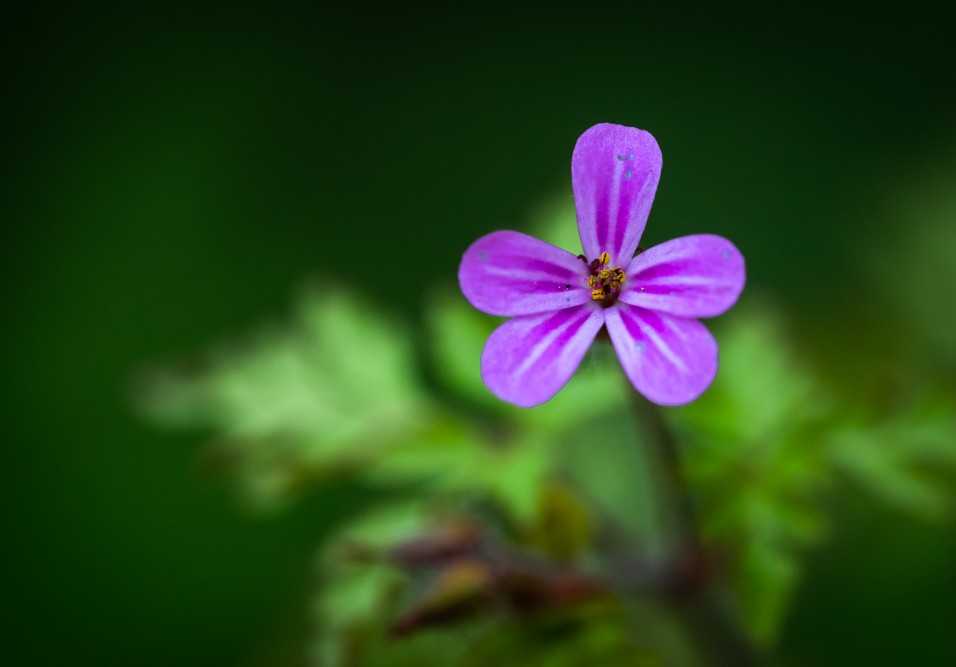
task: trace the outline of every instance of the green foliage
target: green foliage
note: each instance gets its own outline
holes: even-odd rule
[[[821,537],[826,517],[818,500],[833,480],[818,437],[821,424],[832,412],[832,400],[806,367],[795,360],[779,319],[767,314],[769,309],[753,306],[737,309],[735,316],[718,335],[721,346],[721,372],[705,399],[682,409],[676,421],[693,447],[685,458],[688,480],[701,508],[705,537],[731,552],[732,577],[745,623],[753,636],[765,644],[772,643],[796,579],[801,551]]]
[[[466,470],[466,485],[484,477],[484,485],[520,522],[531,522],[549,473],[570,478],[595,509],[647,539],[655,533],[652,501],[649,496],[650,480],[633,420],[627,413],[628,387],[609,344],[595,343],[570,383],[549,402],[532,410],[520,410],[495,398],[482,384],[478,364],[485,340],[500,320],[480,314],[458,294],[433,297],[434,308],[429,311],[429,339],[439,383],[445,388],[491,416],[458,444],[462,445],[460,465],[440,468],[440,475],[448,481],[455,477],[453,470]],[[475,450],[467,449],[467,442],[485,442]]]
[[[884,502],[921,517],[937,518],[953,506],[956,465],[956,405],[945,393],[927,394],[895,406],[891,414],[856,397],[839,395],[839,387],[828,386],[807,364],[799,361],[793,344],[787,337],[782,317],[762,303],[741,306],[717,332],[721,347],[721,372],[705,399],[679,410],[673,421],[691,447],[686,453],[685,468],[702,515],[705,537],[729,553],[731,578],[743,619],[752,636],[764,645],[772,645],[799,577],[801,561],[807,549],[820,542],[830,527],[830,507],[835,495],[852,484]]]
[[[460,663],[464,667],[477,667],[492,664],[540,665],[544,667],[579,667],[587,665],[632,665],[636,667],[657,667],[663,664],[658,656],[633,641],[627,612],[616,601],[604,600],[584,605],[576,609],[546,613],[529,621],[496,628],[478,638]]]
[[[312,651],[316,664],[333,667],[361,664],[369,664],[362,659],[366,645],[378,643],[387,631],[385,610],[395,610],[406,577],[397,569],[384,562],[382,555],[386,549],[408,535],[421,533],[427,523],[427,512],[420,504],[405,502],[388,506],[366,514],[346,527],[336,539],[321,552],[318,564],[319,583],[313,605],[316,630]]]
[[[651,622],[634,609],[654,607],[649,592],[671,595],[660,561],[674,569],[686,554],[673,553],[665,483],[649,442],[643,441],[629,401],[630,389],[608,344],[596,343],[573,379],[550,403],[523,411],[496,400],[480,382],[481,346],[499,321],[476,312],[456,293],[433,293],[425,320],[431,388],[419,378],[412,340],[405,329],[340,291],[311,291],[303,295],[291,325],[264,330],[244,344],[219,348],[191,370],[164,370],[148,376],[138,402],[147,416],[160,425],[206,429],[212,436],[211,450],[233,478],[242,496],[255,511],[277,511],[314,486],[339,475],[382,491],[321,550],[313,609],[316,628],[311,655],[318,666],[489,664],[661,664],[655,654],[682,665],[701,661],[686,645],[689,630],[660,630],[679,638],[661,645],[634,628]],[[831,507],[848,490],[862,490],[895,508],[929,518],[945,517],[954,505],[956,410],[950,389],[916,387],[888,405],[855,393],[816,372],[804,350],[790,339],[784,317],[767,303],[751,299],[714,328],[721,347],[721,371],[712,388],[696,403],[667,413],[679,440],[682,469],[699,518],[704,549],[717,552],[716,589],[726,592],[751,640],[771,648],[800,577],[803,558],[830,530]],[[613,568],[613,559],[623,553],[650,572],[639,585]],[[517,589],[509,567],[526,579]],[[516,590],[538,602],[516,602]]]
[[[298,304],[295,322],[288,330],[274,327],[262,331],[246,344],[219,348],[204,359],[200,371],[161,371],[148,377],[139,401],[146,415],[156,422],[179,427],[200,427],[216,433],[214,459],[224,462],[233,473],[246,500],[257,510],[272,510],[283,506],[298,492],[320,479],[374,462],[396,447],[413,440],[429,421],[432,408],[418,381],[407,332],[375,311],[358,306],[344,291],[307,291]]]
[[[860,418],[854,423],[829,432],[827,438],[833,463],[864,490],[897,509],[932,518],[941,518],[951,513],[954,508],[953,477],[956,470],[956,406],[942,391],[926,396],[921,396],[896,409],[896,413],[881,419]]]

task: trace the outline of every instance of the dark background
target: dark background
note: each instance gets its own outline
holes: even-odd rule
[[[161,433],[141,423],[130,406],[129,383],[144,364],[178,359],[266,319],[281,319],[296,288],[308,277],[334,276],[373,306],[419,318],[431,285],[453,281],[462,250],[482,232],[522,225],[544,199],[570,195],[569,160],[575,138],[593,123],[609,121],[649,129],[662,145],[665,167],[645,246],[686,233],[709,232],[731,237],[748,259],[749,289],[777,295],[803,325],[794,335],[822,347],[866,322],[875,348],[893,338],[877,291],[868,285],[859,255],[907,233],[882,214],[894,187],[910,185],[913,172],[952,165],[956,121],[955,50],[950,21],[907,6],[887,15],[830,8],[825,15],[702,13],[640,6],[533,12],[451,9],[440,12],[327,11],[304,3],[272,8],[39,8],[4,18],[3,186],[4,384],[9,392],[4,443],[3,651],[21,665],[295,665],[306,630],[311,560],[318,540],[362,500],[348,487],[326,490],[285,516],[266,521],[242,515],[225,487],[197,466],[198,435]],[[781,665],[956,664],[956,542],[952,526],[918,522],[849,496],[840,503],[830,547],[814,552],[779,649]]]

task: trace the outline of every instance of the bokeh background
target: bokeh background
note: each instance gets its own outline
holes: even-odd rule
[[[435,285],[454,284],[460,254],[476,236],[500,228],[522,228],[542,202],[570,200],[569,159],[576,136],[598,121],[648,128],[662,145],[665,167],[644,246],[686,233],[711,232],[732,238],[748,259],[749,291],[769,295],[789,311],[790,334],[843,386],[867,392],[869,379],[890,364],[929,369],[945,381],[956,367],[956,84],[956,45],[945,17],[906,8],[887,14],[830,8],[818,18],[802,11],[759,16],[634,5],[573,11],[453,8],[427,13],[291,3],[273,7],[45,8],[18,11],[4,20],[3,242],[5,415],[2,651],[20,665],[298,665],[315,545],[365,501],[349,484],[326,486],[280,517],[249,517],[197,459],[200,435],[157,430],[131,408],[130,384],[143,366],[177,360],[263,321],[282,320],[303,281],[332,276],[358,301],[419,322]],[[834,507],[832,538],[813,552],[775,655],[781,665],[956,664],[956,523],[914,519],[846,492]]]

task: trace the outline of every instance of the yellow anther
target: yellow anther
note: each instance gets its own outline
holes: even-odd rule
[[[598,301],[606,301],[609,306],[616,298],[626,277],[624,273],[619,266],[610,266],[610,256],[608,252],[602,252],[598,258],[588,263],[588,269],[591,275],[588,276],[588,285],[591,289],[591,299]]]

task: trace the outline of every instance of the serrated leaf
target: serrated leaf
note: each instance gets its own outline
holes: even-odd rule
[[[177,427],[196,427],[211,430],[221,460],[227,462],[247,497],[261,508],[280,506],[308,480],[369,463],[387,449],[414,436],[431,417],[431,407],[417,380],[410,340],[403,329],[383,317],[376,309],[357,304],[347,293],[327,290],[308,292],[298,304],[296,321],[287,328],[272,327],[261,331],[245,345],[220,348],[211,354],[199,372],[164,371],[154,374],[139,402],[145,413],[159,423]]]
[[[819,501],[832,485],[833,471],[826,454],[822,431],[835,413],[832,396],[810,370],[797,362],[795,350],[786,336],[779,316],[765,304],[755,303],[737,311],[716,333],[721,346],[721,370],[713,386],[699,401],[675,412],[673,420],[690,444],[684,462],[691,488],[695,491],[705,538],[734,555],[731,580],[750,635],[765,646],[773,641],[799,571],[799,556],[807,547],[819,541],[827,530],[827,517]]]

